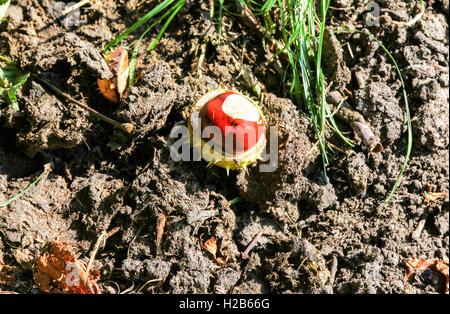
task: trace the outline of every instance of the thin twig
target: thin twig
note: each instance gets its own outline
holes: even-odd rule
[[[334,253],[342,259],[342,261],[343,261],[352,268],[356,268],[356,266],[350,259],[345,256],[341,250],[336,249],[335,251],[334,249]]]
[[[203,77],[202,72],[202,66],[206,53],[206,49],[208,41],[207,39],[201,46],[201,51],[200,56],[198,60],[197,69],[197,77],[201,79]]]
[[[90,0],[82,0],[74,5],[69,7],[64,10],[63,9],[62,15],[66,15],[66,14],[70,13],[75,10],[90,2]]]
[[[422,215],[422,216],[416,228],[412,234],[412,239],[417,240],[421,239],[420,238],[420,236],[423,230],[427,219],[429,214],[428,215],[428,211]]]
[[[385,18],[387,22],[403,26],[411,26],[415,24],[423,15],[425,11],[425,6],[422,4],[421,3],[420,11],[414,18],[407,22],[399,21],[395,21],[391,19],[390,18],[389,16],[385,16]]]
[[[107,283],[111,283],[115,284],[117,289],[117,293],[115,294],[120,294],[120,287],[118,283],[114,281],[106,281],[102,282],[105,284]]]
[[[143,224],[141,224],[134,236],[128,245],[127,254],[127,258],[130,254],[130,249],[132,244],[140,234],[141,231],[143,227]]]
[[[332,143],[330,140],[327,144],[333,149],[334,149],[342,153],[347,155],[348,153],[348,151],[346,151]]]
[[[330,272],[329,285],[332,287],[334,283],[336,274],[337,272],[338,260],[336,254],[332,254],[332,263]]]
[[[148,281],[139,288],[136,293],[138,293],[147,285],[154,282],[162,281],[164,279],[160,278],[156,278],[158,279],[152,279]]]
[[[254,237],[246,249],[242,254],[242,259],[246,259],[249,257],[249,253],[251,249],[257,245],[259,238],[263,235],[269,235],[270,237],[271,233],[270,232],[260,231],[254,236]]]
[[[334,106],[338,106],[339,110],[335,112],[336,116],[348,124],[362,140],[372,153],[378,153],[383,150],[383,146],[377,138],[364,118],[360,113],[352,109],[351,107],[338,91],[334,91],[327,94],[327,102]]]
[[[125,294],[130,292],[133,291],[133,290],[135,286],[134,282],[132,282],[132,285],[128,288],[126,289],[122,292],[119,294]]]
[[[89,276],[89,272],[91,268],[96,255],[100,247],[100,246],[104,246],[107,239],[114,234],[120,230],[120,227],[115,227],[117,228],[113,228],[109,233],[103,232],[101,233],[96,242],[93,250],[90,257],[88,264],[86,268],[86,272]]]
[[[354,8],[350,7],[339,8],[339,7],[328,6],[328,8],[334,10],[343,11],[354,10]]]
[[[130,123],[120,123],[102,114],[91,108],[85,104],[72,98],[71,96],[55,87],[54,85],[36,75],[35,73],[30,74],[37,80],[45,85],[57,94],[65,98],[71,102],[86,110],[91,114],[98,118],[98,119],[102,120],[127,133],[131,133],[135,127]]]
[[[161,244],[167,217],[168,216],[163,213],[159,213],[158,215],[157,224],[157,229],[156,244],[156,248],[159,255],[161,252],[161,247],[160,249]]]

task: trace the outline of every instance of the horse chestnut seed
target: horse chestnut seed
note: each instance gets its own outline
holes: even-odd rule
[[[265,126],[266,122],[263,114],[257,104],[247,97],[234,91],[224,90],[214,90],[209,92],[198,100],[189,118],[188,124],[191,133],[192,145],[201,152],[202,157],[212,165],[213,164],[224,168],[228,170],[232,169],[245,168],[250,164],[255,162],[260,156],[266,144]]]

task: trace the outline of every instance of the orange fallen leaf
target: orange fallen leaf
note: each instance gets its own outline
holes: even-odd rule
[[[404,281],[408,282],[415,273],[415,270],[424,270],[429,269],[433,271],[434,273],[439,274],[445,278],[445,294],[449,294],[449,262],[447,258],[441,260],[435,259],[427,259],[427,260],[408,257],[410,258],[405,259],[405,263],[408,270],[408,272],[405,276]]]
[[[45,246],[43,251],[34,264],[32,268],[34,281],[38,288],[42,291],[48,293],[83,294],[101,294],[102,291],[97,282],[100,277],[98,270],[91,269],[88,274],[86,271],[86,264],[80,261],[76,258],[72,248],[67,242],[61,241],[54,241],[49,243]]]
[[[435,201],[441,198],[445,198],[448,197],[448,194],[444,192],[429,192],[425,194],[424,200],[426,203]]]
[[[224,259],[225,258],[219,257],[217,259],[216,255],[218,250],[217,241],[214,237],[212,237],[205,242],[203,244],[202,239],[203,233],[200,237],[200,242],[202,247],[212,255],[214,261],[221,266],[226,266],[228,265]]]
[[[201,242],[201,246],[206,250],[213,255],[214,258],[216,258],[217,250],[217,240],[213,237],[210,238],[210,239],[205,242],[206,243]]]
[[[213,260],[219,265],[222,266],[229,266],[229,265],[223,257],[219,257]]]
[[[446,260],[440,260],[437,262],[435,266],[437,271],[441,273],[445,278],[446,281],[445,294],[449,294],[449,263],[448,259]]]

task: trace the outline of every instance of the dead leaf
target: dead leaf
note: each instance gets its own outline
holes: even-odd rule
[[[223,267],[224,266],[229,266],[229,265],[223,257],[219,257],[213,260],[219,265]]]
[[[80,261],[76,258],[72,248],[67,242],[61,241],[54,241],[49,243],[45,246],[43,251],[34,264],[32,269],[34,281],[38,288],[42,291],[48,293],[83,294],[101,294],[102,291],[97,282],[100,277],[98,270],[91,269],[88,274],[86,271],[86,264]]]
[[[427,260],[408,257],[410,258],[405,259],[405,263],[408,270],[408,273],[404,276],[405,283],[407,283],[415,273],[416,270],[424,270],[431,269],[435,274],[439,274],[445,278],[445,294],[449,294],[449,262],[447,257],[441,260],[435,259],[427,259]]]
[[[213,237],[210,238],[210,239],[205,242],[206,243],[201,242],[201,246],[206,250],[213,255],[214,258],[216,258],[217,250],[217,240]]]
[[[448,196],[448,194],[444,192],[429,192],[425,194],[424,200],[426,203],[433,202],[441,198],[447,198]]]
[[[228,266],[225,259],[221,257],[216,258],[216,256],[218,249],[217,241],[213,236],[204,243],[203,244],[202,239],[203,233],[200,237],[200,242],[202,247],[212,255],[213,259],[218,265],[223,266]]]

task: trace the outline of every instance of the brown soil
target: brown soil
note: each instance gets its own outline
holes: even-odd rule
[[[365,27],[367,0],[331,0],[330,19],[324,49],[324,73],[334,89],[351,91],[348,103],[361,113],[379,138],[384,149],[380,154],[368,153],[347,124],[338,121],[342,131],[357,144],[351,149],[335,135],[329,134],[329,141],[342,150],[330,152],[328,171],[329,185],[325,185],[321,158],[307,110],[288,99],[289,86],[282,86],[274,64],[266,68],[259,67],[266,59],[260,38],[236,18],[225,14],[222,44],[218,46],[216,21],[209,18],[209,1],[189,1],[166,32],[155,50],[147,54],[145,49],[158,32],[152,32],[142,43],[137,66],[137,83],[127,91],[119,106],[100,96],[96,83],[97,78],[110,75],[101,55],[102,47],[144,15],[155,2],[94,0],[80,10],[80,25],[70,26],[58,14],[63,2],[28,0],[13,1],[6,20],[0,24],[0,54],[14,60],[19,66],[44,78],[73,97],[116,120],[136,124],[135,132],[127,134],[97,119],[30,78],[18,94],[20,111],[16,112],[0,99],[0,204],[19,193],[43,171],[45,164],[52,169],[29,192],[8,206],[0,208],[0,229],[6,236],[0,243],[0,263],[21,269],[12,281],[0,283],[0,290],[28,293],[40,292],[33,280],[32,267],[45,243],[56,239],[70,243],[80,261],[87,263],[99,235],[120,226],[98,251],[93,267],[101,272],[98,283],[106,293],[116,293],[132,286],[131,292],[150,293],[404,293],[413,290],[418,293],[443,293],[445,285],[425,272],[405,285],[405,258],[441,259],[449,256],[449,197],[429,203],[423,200],[427,191],[449,192],[449,102],[448,1],[429,1],[422,19],[410,27],[388,23],[382,16],[380,25],[364,28],[381,40],[397,60],[405,79],[413,122],[414,147],[408,167],[391,204],[383,203],[393,186],[404,159],[407,143],[406,115],[400,80],[391,61],[375,41],[360,33],[333,33],[334,30]],[[229,173],[218,167],[207,168],[207,162],[174,162],[168,148],[172,126],[185,123],[190,106],[207,90],[220,87],[240,91],[259,101],[271,125],[278,125],[281,129],[279,163],[276,172],[262,174],[257,167]],[[419,11],[416,2],[377,1],[392,19],[409,19]],[[218,240],[220,256],[226,259],[227,266],[220,267],[200,245],[200,237],[204,240],[213,237]],[[241,72],[246,66],[263,89],[259,99]],[[259,231],[266,231],[246,260],[240,255]],[[161,241],[156,241],[161,212],[167,216]],[[127,37],[122,46],[134,47],[141,30]],[[206,42],[204,62],[199,66],[200,50]],[[227,203],[238,196],[243,198],[231,207]],[[424,219],[425,223],[420,235],[415,231]],[[253,62],[242,55],[243,50]]]

